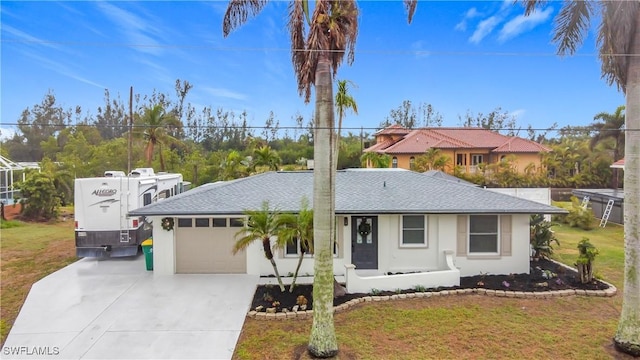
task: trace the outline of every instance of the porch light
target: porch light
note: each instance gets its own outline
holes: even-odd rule
[[[344,226],[348,226],[348,217],[345,217],[343,218]]]

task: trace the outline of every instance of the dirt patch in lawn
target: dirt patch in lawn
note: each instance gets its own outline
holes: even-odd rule
[[[595,280],[586,284],[582,284],[576,271],[548,260],[543,259],[531,262],[530,274],[488,275],[479,275],[461,278],[460,286],[452,287],[444,287],[428,289],[399,289],[395,291],[383,291],[372,293],[350,293],[334,299],[334,307],[356,298],[374,295],[381,296],[416,292],[474,288],[483,288],[493,290],[498,290],[532,292],[541,292],[555,290],[577,289],[592,290],[603,290],[610,288],[608,284]],[[252,303],[252,310],[264,312],[270,309],[280,312],[284,309],[291,311],[296,306],[299,311],[302,304],[306,304],[306,310],[313,310],[312,284],[303,284],[294,286],[293,292],[289,292],[289,286],[285,286],[285,291],[281,292],[277,285],[258,285]]]

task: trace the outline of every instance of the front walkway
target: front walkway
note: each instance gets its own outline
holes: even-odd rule
[[[111,259],[107,260],[83,259],[48,276],[34,284],[6,341],[1,354],[2,359],[229,359],[232,355],[258,282],[258,277],[250,275],[188,275],[154,276],[152,272],[145,270],[144,257],[133,259]]]

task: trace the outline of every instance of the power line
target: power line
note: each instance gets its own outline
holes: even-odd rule
[[[224,47],[209,45],[165,44],[144,44],[122,43],[88,42],[55,41],[43,40],[8,39],[2,38],[0,42],[5,43],[49,45],[57,45],[77,47],[110,47],[133,48],[186,49],[196,49],[221,52],[287,52],[291,51],[310,52],[322,51],[325,52],[346,52],[339,50],[294,49],[279,47]],[[486,52],[427,50],[387,49],[356,49],[355,54],[381,54],[394,55],[399,54],[428,56],[488,56],[511,57],[555,57],[559,55],[554,52]],[[600,56],[600,53],[576,53],[571,57],[595,57]],[[605,55],[619,57],[640,56],[640,54],[630,53],[612,53]]]
[[[455,127],[451,126],[433,126],[426,129],[461,129],[482,131],[484,130],[514,132],[525,131],[544,132],[614,132],[618,131],[623,132],[631,132],[640,131],[640,129],[632,129],[628,128],[622,129],[596,129],[591,126],[570,126],[562,128],[550,127],[552,128],[513,128],[509,127],[501,128],[490,128],[459,126]],[[212,125],[184,124],[178,127],[172,126],[163,126],[162,128],[171,130],[188,129],[193,129],[236,130],[240,129],[253,130],[300,130],[323,129],[329,129],[328,127],[286,126],[271,127],[263,125]],[[130,125],[122,124],[91,124],[82,123],[78,124],[42,124],[37,126],[44,128],[90,127],[97,128],[128,128]],[[358,130],[366,130],[375,131],[382,130],[386,127],[372,126],[344,127],[343,125],[341,131]],[[158,128],[158,126],[146,125],[139,124],[131,126],[136,129]],[[3,123],[2,126],[33,126],[33,124]],[[419,127],[406,130],[414,130],[425,129],[424,127]]]

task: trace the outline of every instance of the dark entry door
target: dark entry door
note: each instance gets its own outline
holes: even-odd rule
[[[353,216],[351,221],[352,227],[352,235],[351,239],[352,249],[352,262],[356,267],[356,269],[378,269],[378,250],[377,227],[377,217],[373,216]]]

